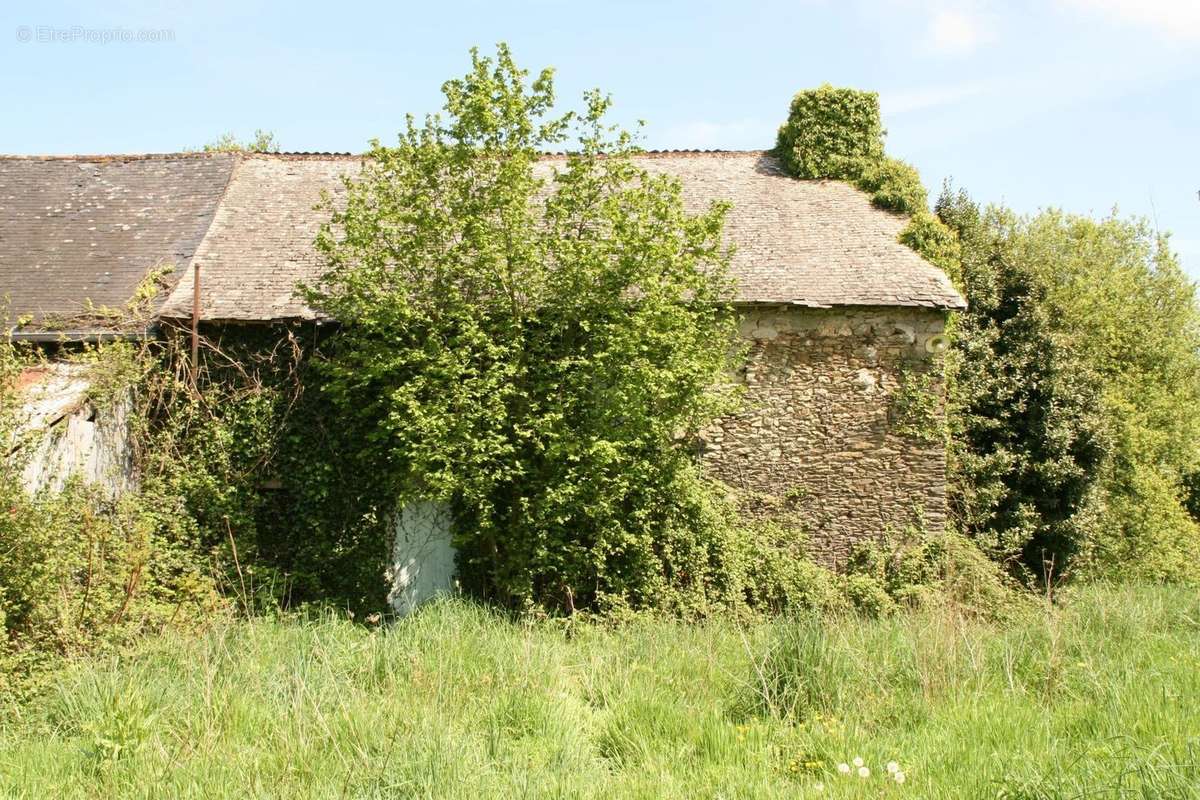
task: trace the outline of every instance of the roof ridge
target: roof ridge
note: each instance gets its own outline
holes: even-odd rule
[[[100,154],[0,154],[0,161],[31,161],[52,162],[57,161],[86,163],[103,163],[121,161],[138,161],[162,159],[205,159],[223,157],[232,157],[239,154],[230,151],[218,152],[204,152]]]
[[[634,157],[662,157],[673,156],[726,157],[745,157],[752,156],[759,157],[770,154],[769,150],[694,149],[680,148],[671,148],[669,149],[653,149],[637,151],[630,154]],[[542,157],[563,157],[573,154],[569,151],[542,152]]]
[[[296,281],[313,281],[321,272],[321,261],[311,244],[324,217],[314,209],[323,189],[338,190],[338,173],[356,173],[370,157],[323,154],[190,154],[150,156],[75,157],[48,163],[28,158],[0,162],[0,286],[33,311],[73,310],[81,296],[111,303],[147,258],[169,256],[177,265],[159,317],[188,317],[195,265],[200,265],[204,319],[232,320],[309,319],[314,314],[295,294]],[[641,169],[678,178],[687,213],[702,211],[714,200],[731,201],[724,240],[736,246],[730,265],[739,285],[738,303],[960,307],[962,301],[942,272],[896,240],[907,220],[872,205],[870,195],[843,181],[803,181],[786,177],[777,156],[765,151],[651,150],[632,159]],[[540,173],[564,169],[570,156],[549,154],[534,162]]]
[[[182,159],[199,159],[225,157],[248,158],[276,158],[287,160],[349,159],[365,157],[366,153],[354,153],[346,151],[289,151],[267,152],[239,151],[181,151],[156,153],[44,154],[0,154],[0,161],[52,161],[100,163],[118,161],[126,161]],[[681,156],[727,158],[771,155],[771,150],[702,149],[668,148],[644,150],[632,153],[633,157],[662,157]],[[562,158],[571,155],[571,151],[554,151],[539,154],[543,158]]]

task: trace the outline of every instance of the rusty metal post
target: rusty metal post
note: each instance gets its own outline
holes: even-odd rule
[[[193,301],[191,327],[191,384],[194,391],[197,387],[199,339],[200,293],[200,265],[197,261],[193,263]]]

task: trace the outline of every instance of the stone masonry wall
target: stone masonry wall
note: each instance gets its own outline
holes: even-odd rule
[[[778,498],[791,498],[805,526],[810,555],[830,566],[841,566],[855,542],[905,527],[921,518],[928,530],[941,530],[945,522],[945,451],[939,439],[898,433],[896,392],[906,377],[923,373],[933,377],[932,389],[938,396],[935,414],[941,416],[941,348],[945,346],[943,312],[929,308],[863,308],[823,309],[771,307],[744,310],[742,332],[751,343],[743,376],[747,390],[745,411],[720,421],[702,440],[702,460],[708,472],[734,487]]]

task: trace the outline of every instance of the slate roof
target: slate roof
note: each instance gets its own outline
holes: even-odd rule
[[[323,215],[314,209],[322,190],[341,192],[340,175],[359,170],[360,157],[328,154],[243,154],[222,156],[160,156],[101,159],[0,159],[0,292],[8,290],[25,304],[56,310],[79,305],[83,296],[116,305],[157,260],[174,259],[182,275],[160,312],[165,317],[190,317],[192,304],[191,260],[200,265],[203,319],[238,321],[313,318],[314,313],[293,295],[297,281],[314,281],[321,272],[312,244]],[[813,306],[914,306],[961,309],[965,304],[943,273],[896,240],[907,220],[873,207],[865,194],[839,181],[797,181],[782,174],[777,162],[766,153],[672,151],[638,156],[638,162],[650,171],[670,173],[681,179],[686,206],[696,211],[719,199],[732,201],[725,234],[736,249],[732,264],[740,302]],[[547,174],[561,158],[549,156],[538,167]]]
[[[874,207],[866,194],[840,181],[801,181],[785,176],[777,159],[762,152],[653,154],[641,160],[647,170],[672,174],[681,180],[685,205],[692,211],[702,211],[713,199],[733,202],[725,226],[726,239],[736,247],[730,268],[737,280],[737,300],[743,303],[796,304],[810,306],[918,306],[961,309],[967,305],[942,272],[897,240],[908,219]]]
[[[316,314],[294,295],[298,281],[314,282],[323,271],[313,245],[319,227],[328,215],[314,209],[324,189],[336,196],[345,190],[338,176],[359,171],[360,157],[328,156],[263,156],[247,156],[240,162],[196,259],[201,268],[201,318],[209,320],[254,321],[273,319],[313,319]],[[177,286],[163,310],[165,316],[190,317],[192,310],[192,280],[189,276]]]
[[[75,329],[105,329],[114,323],[87,312],[89,306],[121,309],[128,303],[139,283],[156,267],[174,266],[172,283],[188,270],[193,255],[208,228],[237,160],[232,154],[183,154],[163,156],[0,157],[0,306],[7,295],[10,323],[27,314],[38,324]]]

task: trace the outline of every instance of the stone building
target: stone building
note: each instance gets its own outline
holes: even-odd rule
[[[797,508],[808,535],[807,548],[811,555],[832,566],[842,564],[855,541],[914,525],[941,531],[945,521],[945,452],[943,442],[921,426],[933,427],[934,419],[903,420],[897,393],[903,388],[934,393],[932,415],[940,414],[939,352],[945,347],[943,308],[873,305],[813,308],[766,304],[744,308],[741,329],[751,344],[744,376],[747,400],[743,411],[723,421],[705,437],[703,459],[711,473],[735,487],[768,496],[763,501],[768,511],[790,503]]]
[[[638,158],[647,169],[679,177],[687,205],[697,211],[715,199],[732,202],[725,234],[735,249],[732,266],[750,354],[743,375],[747,390],[745,411],[724,420],[704,437],[701,459],[713,475],[766,498],[799,498],[813,552],[831,564],[839,563],[853,542],[921,519],[933,530],[944,524],[945,456],[941,443],[902,424],[897,401],[908,382],[938,391],[945,316],[965,303],[943,273],[896,240],[907,220],[872,206],[867,195],[840,181],[798,181],[785,176],[772,156],[761,152],[655,152]],[[194,271],[199,269],[199,318],[206,323],[258,324],[300,320],[321,322],[293,291],[297,281],[314,279],[321,271],[312,244],[323,214],[313,209],[322,192],[341,193],[340,175],[358,170],[359,156],[324,154],[179,154],[142,156],[0,157],[0,296],[9,296],[9,319],[21,321],[16,337],[52,341],[151,335],[155,320],[189,320],[193,312]],[[99,309],[125,306],[147,274],[168,265],[173,289],[152,310],[151,329],[114,330]],[[539,168],[551,171],[556,157],[546,157]]]

